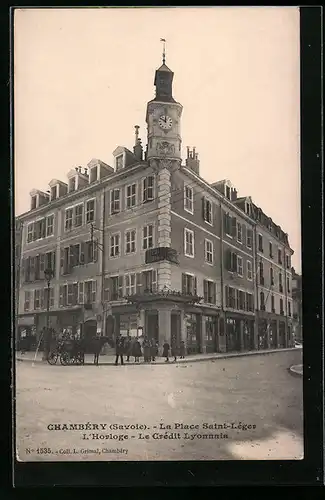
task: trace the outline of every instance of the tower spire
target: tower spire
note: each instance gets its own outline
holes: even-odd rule
[[[162,59],[164,65],[165,64],[166,56],[166,39],[162,38],[161,37],[160,41],[163,42],[163,55]]]

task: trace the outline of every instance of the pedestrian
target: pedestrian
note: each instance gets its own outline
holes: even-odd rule
[[[150,348],[150,342],[148,338],[146,337],[145,337],[143,342],[143,346],[144,362],[149,362],[151,361]]]
[[[96,334],[93,338],[93,345],[94,361],[94,365],[98,366],[99,362],[99,357],[101,350],[102,347],[100,335],[98,334]]]
[[[124,351],[124,338],[120,335],[119,335],[116,340],[116,354],[115,365],[119,365],[118,364],[119,357],[121,360],[121,365],[124,365],[124,361],[123,357]]]
[[[177,360],[178,351],[176,341],[175,341],[172,343],[171,352],[172,357],[174,357],[174,362],[178,361]]]
[[[135,340],[132,347],[133,347],[132,354],[134,356],[135,360],[135,362],[139,362],[139,358],[142,356],[142,352],[140,343],[138,339],[135,339]]]
[[[163,357],[167,358],[166,359],[165,362],[168,362],[169,360],[169,351],[170,347],[168,342],[166,340],[163,346]]]
[[[125,345],[124,343],[125,351],[125,355],[127,356],[126,360],[128,363],[130,359],[129,359],[132,352],[132,340],[129,334],[128,334],[125,340]]]
[[[180,346],[180,359],[184,359],[185,357],[185,345],[184,341],[181,341]]]
[[[157,356],[158,356],[158,342],[153,339],[151,341],[151,360],[154,361],[155,361]]]

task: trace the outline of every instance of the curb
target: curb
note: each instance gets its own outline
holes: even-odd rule
[[[141,362],[142,363],[128,362],[123,363],[128,366],[135,365],[139,366],[140,365],[171,365],[188,363],[197,362],[202,362],[223,359],[256,355],[264,355],[273,354],[281,352],[285,352],[296,351],[296,348],[285,348],[283,349],[277,349],[261,351],[258,350],[254,351],[249,351],[237,353],[220,353],[202,358],[201,357],[193,358],[178,359],[176,362],[170,360],[168,364],[164,361],[159,361],[147,363]],[[26,362],[48,364],[47,362],[40,359],[35,360],[30,358],[16,357],[16,361],[22,362]],[[115,366],[115,362],[105,362],[99,363],[100,366]],[[83,366],[94,366],[92,362],[86,362]],[[289,369],[294,368],[301,365],[295,365]],[[53,366],[61,366],[59,362],[57,365],[50,365]],[[297,375],[301,375],[303,374],[297,371]],[[80,366],[78,365],[65,365],[68,366]],[[294,371],[291,373],[295,373]]]
[[[293,375],[295,376],[302,377],[303,375],[303,366],[302,364],[300,365],[294,365],[289,368],[289,372]]]

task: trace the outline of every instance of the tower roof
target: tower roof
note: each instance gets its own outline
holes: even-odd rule
[[[166,72],[173,73],[167,66],[164,62],[157,70],[158,71],[162,71]]]

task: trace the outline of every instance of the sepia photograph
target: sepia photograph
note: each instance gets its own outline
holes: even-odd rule
[[[300,171],[300,15],[298,7],[221,7],[131,8],[16,8],[13,17],[13,113],[15,229],[14,268],[15,321],[13,331],[15,378],[15,455],[18,462],[300,460],[304,459],[303,410],[303,354]]]

